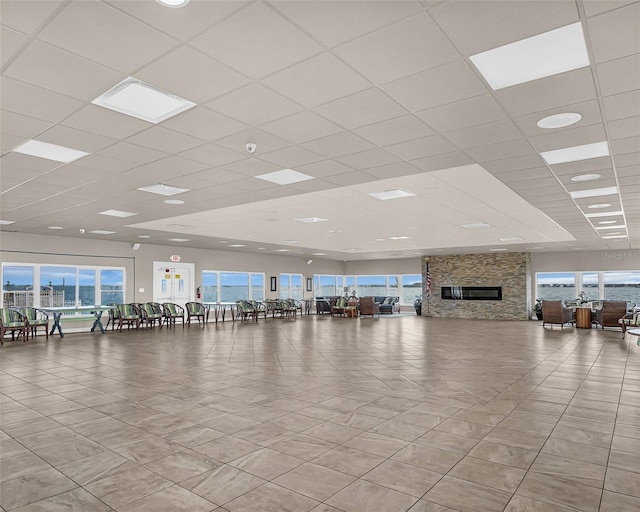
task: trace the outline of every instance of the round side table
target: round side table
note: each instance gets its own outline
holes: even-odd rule
[[[592,325],[591,307],[577,307],[575,310],[576,327],[579,328],[591,329]]]
[[[630,335],[638,337],[637,344],[639,347],[640,345],[640,329],[631,329],[626,331]]]

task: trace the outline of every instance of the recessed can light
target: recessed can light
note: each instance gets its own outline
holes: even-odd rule
[[[55,230],[60,230],[65,229],[61,226],[49,226],[48,229]]]
[[[148,235],[138,235],[138,238],[145,239],[147,239],[152,238]]]
[[[602,177],[602,175],[597,173],[593,173],[591,174],[586,174],[578,175],[571,177],[571,181],[576,182],[584,182],[596,180]]]
[[[617,220],[608,220],[604,221],[599,221],[598,224],[614,224],[618,222]]]
[[[179,205],[184,204],[184,202],[183,200],[175,199],[168,199],[163,202],[166,204],[175,205]]]
[[[235,248],[246,247],[246,245],[242,244],[231,244],[227,246],[230,247]]]
[[[15,223],[15,221],[4,220],[0,220],[0,225],[9,225]]]
[[[178,8],[183,7],[189,3],[189,0],[156,0],[158,3],[164,6],[172,8]]]
[[[320,252],[315,252],[317,253],[312,253],[312,255],[317,256],[322,256],[326,255],[326,253]]]
[[[544,129],[552,129],[565,127],[576,123],[582,119],[581,115],[577,113],[562,113],[558,114],[555,114],[541,119],[537,122],[537,126]]]
[[[108,235],[116,233],[114,231],[102,230],[93,230],[89,233],[104,235]]]
[[[191,239],[181,238],[170,238],[169,241],[178,242],[189,242],[190,240]]]
[[[600,203],[598,204],[593,204],[588,206],[589,209],[599,209],[606,208],[611,206],[611,204],[607,203]]]

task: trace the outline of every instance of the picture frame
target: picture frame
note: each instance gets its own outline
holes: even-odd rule
[[[276,276],[271,276],[270,281],[270,291],[273,292],[277,291],[277,280]]]
[[[310,278],[306,278],[306,291],[309,292],[313,291],[312,282],[312,278],[308,277]]]

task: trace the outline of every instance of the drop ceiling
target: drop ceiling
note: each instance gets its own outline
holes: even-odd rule
[[[486,252],[491,250],[544,251],[618,250],[640,248],[640,1],[354,1],[192,1],[180,9],[165,8],[154,0],[72,1],[0,1],[1,108],[0,215],[2,231],[263,253],[285,249],[304,258],[318,253],[335,260],[381,259],[438,253]],[[588,66],[493,91],[469,58],[473,55],[576,23],[581,25],[588,54]],[[195,107],[155,124],[92,104],[96,98],[130,76],[195,103]],[[608,144],[609,156],[549,165],[539,153],[601,142]],[[89,153],[68,164],[13,151],[31,139]],[[282,186],[255,177],[289,168],[314,178]],[[580,113],[581,121],[563,128],[543,129],[536,125],[543,117],[566,112]],[[165,204],[166,197],[137,189],[161,183],[190,190],[170,197],[185,203]],[[616,231],[597,229],[606,217],[585,217],[584,213],[624,212],[612,218],[624,226]],[[571,192],[616,186],[615,194],[572,199]],[[408,190],[413,196],[382,201],[367,194],[396,189]],[[126,218],[99,214],[108,209],[136,213]],[[598,173],[598,180],[577,183],[572,176]],[[294,220],[311,216],[328,220],[306,223]],[[246,143],[256,143],[256,152],[247,153]],[[587,208],[596,203],[611,205],[597,210]],[[169,242],[169,238],[189,238],[189,242]],[[489,227],[463,228],[481,222]],[[108,236],[89,232],[112,231]]]

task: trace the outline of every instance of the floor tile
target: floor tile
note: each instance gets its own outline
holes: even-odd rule
[[[478,484],[461,480],[447,476],[441,480],[425,494],[424,499],[430,501],[465,512],[494,512],[502,511],[511,497],[511,493],[501,491]]]
[[[570,508],[584,512],[590,512],[598,510],[602,490],[567,480],[562,479],[552,476],[529,472],[516,492],[517,495],[520,495],[554,505],[562,507]]]
[[[181,487],[175,485],[161,490],[154,494],[144,497],[117,509],[120,512],[208,512],[217,508],[217,506],[197,495]]]
[[[248,492],[232,501],[225,504],[224,508],[232,512],[244,512],[248,511],[257,512],[304,512],[309,511],[316,507],[319,503],[315,500],[294,492],[288,489],[270,483],[266,483],[258,488]]]
[[[504,491],[514,493],[527,472],[524,470],[471,457],[464,457],[447,475],[461,480],[465,480]]]
[[[448,451],[421,445],[417,443],[414,443],[402,449],[392,457],[392,460],[402,462],[440,473],[445,474],[462,458],[462,454],[456,454]]]
[[[442,474],[412,465],[391,460],[387,460],[376,467],[362,477],[363,479],[416,497],[420,497],[426,493],[434,484],[442,478]]]
[[[72,481],[57,470],[50,468],[14,479],[4,481],[0,485],[0,504],[5,510],[9,510],[42,500],[77,487],[76,483]]]
[[[339,446],[313,459],[313,463],[356,477],[360,477],[385,460],[385,458],[365,452],[343,446]]]
[[[274,483],[319,501],[323,501],[342,489],[355,480],[355,478],[343,473],[312,463],[305,463],[280,476],[273,480]]]
[[[114,510],[109,507],[83,489],[77,488],[39,501],[14,510],[13,512],[109,512]]]
[[[178,483],[213,469],[220,466],[221,463],[203,454],[198,453],[191,450],[185,450],[147,463],[144,467],[173,482]]]
[[[383,510],[386,512],[399,512],[408,510],[412,504],[417,501],[416,497],[411,496],[380,485],[362,480],[358,480],[345,488],[327,500],[328,504],[336,507],[347,512],[376,512]]]
[[[127,504],[154,493],[164,488],[171,486],[172,482],[156,474],[141,467],[136,467],[93,482],[84,486],[89,492],[113,508],[119,508]]]
[[[217,468],[189,479],[181,483],[181,486],[218,505],[222,505],[236,498],[265,483],[265,480],[225,464]]]
[[[262,448],[249,454],[234,460],[228,463],[232,466],[267,480],[271,480],[283,474],[304,463],[304,460],[266,448]]]

